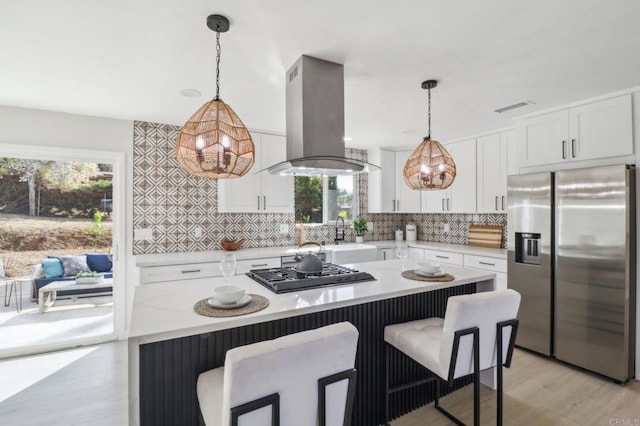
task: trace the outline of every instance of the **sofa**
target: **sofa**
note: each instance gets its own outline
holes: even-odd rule
[[[106,278],[113,278],[112,270],[113,266],[111,261],[108,255],[103,253],[88,253],[80,255],[49,256],[34,266],[34,285],[32,291],[32,298],[37,301],[39,289],[55,281],[73,281],[78,272],[83,272],[93,271],[102,275]],[[57,291],[57,298],[68,297],[84,297],[106,294],[112,294],[112,288],[103,288],[76,290]]]

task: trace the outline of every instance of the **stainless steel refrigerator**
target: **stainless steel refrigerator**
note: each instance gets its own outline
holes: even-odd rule
[[[519,313],[520,325],[516,344],[623,382],[632,377],[634,365],[635,281],[635,179],[633,166],[617,165],[546,173],[508,176],[508,286],[522,293],[522,301]]]

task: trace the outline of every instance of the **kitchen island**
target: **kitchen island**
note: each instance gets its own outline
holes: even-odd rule
[[[400,274],[400,260],[347,265],[374,275],[375,281],[327,287],[276,295],[244,275],[233,276],[231,283],[245,289],[247,293],[266,296],[271,304],[262,311],[238,317],[214,318],[200,316],[193,311],[193,305],[199,300],[211,296],[213,288],[225,283],[222,277],[141,285],[136,288],[129,342],[129,379],[130,425],[197,425],[200,421],[196,392],[197,377],[201,372],[223,365],[225,353],[230,348],[342,321],[351,321],[360,332],[356,365],[358,377],[354,417],[354,424],[368,426],[383,423],[384,369],[383,330],[385,325],[431,316],[443,316],[448,296],[495,289],[495,274],[450,266],[443,268],[456,279],[449,282],[424,282],[405,279]],[[431,384],[399,395],[392,403],[394,417],[432,400],[435,389]],[[411,360],[393,359],[394,370],[414,376],[424,374]],[[468,383],[468,379],[457,380],[454,389]],[[406,269],[415,268],[413,261],[407,260]]]

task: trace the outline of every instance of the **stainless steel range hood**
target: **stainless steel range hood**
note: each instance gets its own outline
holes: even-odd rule
[[[378,167],[363,161],[345,158],[344,131],[344,78],[343,65],[303,55],[289,70],[286,75],[286,130],[287,160],[272,166],[267,169],[271,174],[312,176],[321,175],[351,175],[380,169]]]

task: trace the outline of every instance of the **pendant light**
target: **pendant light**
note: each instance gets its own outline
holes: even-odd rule
[[[246,174],[254,164],[255,150],[251,135],[246,127],[230,106],[224,103],[219,97],[220,87],[219,71],[220,67],[220,34],[229,30],[230,24],[226,17],[219,15],[210,15],[207,19],[207,26],[216,33],[216,94],[212,101],[206,103],[192,115],[180,131],[176,144],[176,154],[178,162],[189,174],[200,177],[216,179],[237,178]]]
[[[454,160],[445,148],[437,141],[431,139],[431,89],[437,86],[437,80],[427,80],[422,83],[422,88],[428,90],[428,134],[408,159],[404,166],[403,175],[405,183],[412,189],[417,190],[438,190],[448,188],[453,182],[456,175],[456,166]]]

